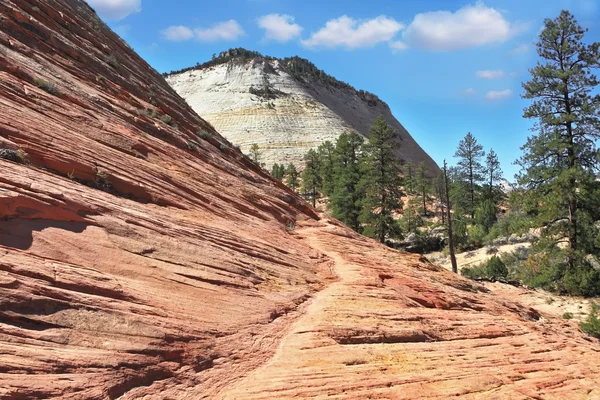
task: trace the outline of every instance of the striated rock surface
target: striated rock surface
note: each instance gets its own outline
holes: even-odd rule
[[[275,163],[293,163],[298,167],[303,167],[303,156],[311,148],[315,148],[327,140],[334,143],[341,133],[355,131],[366,137],[376,118],[380,115],[398,132],[401,141],[400,158],[418,164],[423,161],[433,174],[438,172],[438,167],[393,115],[387,104],[372,94],[358,91],[343,82],[322,80],[315,76],[294,76],[285,60],[260,58],[234,58],[229,61],[169,75],[166,80],[190,105],[200,115],[208,121],[229,140],[248,154],[252,144],[258,144],[261,152],[261,161],[269,169]],[[270,90],[269,97],[263,94],[265,87]]]
[[[0,0],[0,148],[6,149],[0,159],[0,399],[130,399],[403,398],[599,399],[598,342],[582,336],[574,323],[539,314],[504,295],[491,293],[418,257],[404,255],[359,236],[336,222],[316,215],[301,199],[256,167],[191,110],[166,82],[103,24],[83,0],[35,1]]]

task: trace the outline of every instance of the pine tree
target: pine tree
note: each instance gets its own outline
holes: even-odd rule
[[[441,214],[441,220],[442,224],[445,224],[445,207],[444,207],[446,195],[445,190],[446,183],[445,180],[445,176],[443,171],[439,171],[435,181],[435,191],[438,198],[438,204],[441,209],[440,216]]]
[[[260,160],[260,153],[259,146],[255,143],[254,145],[253,143],[250,149],[250,156],[251,160],[258,164]]]
[[[522,169],[519,179],[539,206],[539,222],[545,225],[543,240],[539,242],[532,259],[546,262],[539,266],[544,270],[541,278],[552,288],[574,294],[590,295],[600,293],[600,274],[585,260],[589,253],[598,253],[598,229],[593,222],[598,217],[598,186],[594,172],[599,166],[599,157],[596,142],[600,137],[600,97],[591,93],[600,85],[592,70],[599,66],[600,54],[600,43],[584,44],[585,31],[568,11],[562,11],[559,17],[553,20],[546,19],[536,49],[542,61],[529,71],[533,78],[522,85],[525,90],[524,98],[533,100],[532,105],[525,109],[524,117],[536,119],[534,133],[522,148],[524,154],[518,162]],[[565,239],[569,248],[562,249],[556,245]]]
[[[429,176],[428,171],[425,166],[425,165],[422,161],[418,167],[415,176],[415,186],[416,192],[420,198],[422,205],[422,210],[423,216],[427,216],[427,206],[426,202],[428,198],[431,188],[431,180]]]
[[[403,168],[403,172],[406,194],[410,195],[414,194],[415,169],[415,165],[409,161],[404,164]]]
[[[284,164],[280,165],[276,163],[275,163],[272,168],[272,173],[271,171],[272,176],[281,181],[283,178],[286,172]]]
[[[469,198],[469,203],[466,209],[473,219],[476,206],[476,196],[477,186],[482,182],[483,178],[484,167],[481,163],[481,159],[485,154],[483,147],[479,144],[474,136],[469,132],[464,139],[460,141],[456,152],[454,156],[459,158],[457,166],[461,179],[466,181]]]
[[[296,168],[294,164],[290,163],[285,171],[287,175],[286,183],[288,187],[290,187],[295,192],[298,186],[298,173]]]
[[[446,160],[444,160],[443,167],[443,173],[445,190],[446,216],[448,236],[449,251],[451,260],[452,270],[454,273],[458,273],[458,268],[455,254],[454,239],[454,233],[452,221],[451,204],[449,196],[449,182],[447,166]]]
[[[320,173],[321,169],[320,164],[320,157],[317,151],[313,149],[311,149],[304,155],[305,167],[302,173],[302,177],[305,194],[311,198],[313,207],[316,207],[316,202],[322,186],[322,178]]]
[[[398,225],[391,213],[401,207],[402,183],[400,163],[394,153],[399,147],[397,135],[393,128],[386,123],[382,116],[379,116],[370,130],[369,142],[365,147],[367,156],[364,165],[362,185],[365,191],[364,208],[360,216],[360,221],[365,224],[364,234],[370,237],[376,238],[383,244],[389,237],[397,237],[401,235]]]
[[[362,232],[359,220],[359,216],[362,210],[362,206],[363,192],[359,189],[359,185],[361,178],[361,169],[360,165],[362,158],[362,149],[364,138],[358,134],[354,132],[341,134],[336,143],[334,155],[334,174],[335,180],[333,193],[331,197],[332,216],[358,232]]]
[[[490,200],[496,200],[497,186],[499,182],[502,178],[502,171],[500,168],[500,164],[496,154],[492,148],[486,157],[485,171],[484,171],[487,183],[487,193],[486,198]]]
[[[324,141],[318,148],[320,159],[320,174],[322,178],[322,191],[325,196],[329,196],[333,193],[334,187],[334,154],[335,148],[330,141]]]

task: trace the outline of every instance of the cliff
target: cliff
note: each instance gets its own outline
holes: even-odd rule
[[[423,161],[433,175],[439,171],[438,167],[392,114],[389,106],[374,94],[356,89],[319,69],[307,60],[296,57],[278,59],[243,49],[232,49],[222,53],[211,61],[165,75],[168,82],[188,103],[199,114],[212,124],[226,137],[247,153],[254,142],[260,146],[261,160],[269,168],[275,163],[293,163],[298,167],[303,168],[302,156],[311,148],[315,148],[327,140],[334,143],[341,133],[355,131],[366,137],[376,118],[380,115],[398,132],[401,145],[398,155],[400,159],[418,164]]]

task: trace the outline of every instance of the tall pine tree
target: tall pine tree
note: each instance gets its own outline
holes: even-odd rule
[[[335,147],[330,141],[326,141],[318,147],[318,151],[320,158],[320,174],[322,178],[322,191],[325,196],[329,196],[333,193],[334,187],[334,153]]]
[[[352,133],[344,133],[337,139],[334,155],[334,174],[335,178],[333,194],[331,198],[332,215],[357,232],[361,232],[361,228],[359,218],[362,208],[361,202],[363,198],[363,194],[359,187],[361,176],[360,164],[362,159],[362,149],[364,138],[353,131]]]
[[[599,236],[598,230],[593,221],[598,219],[598,186],[594,173],[599,168],[599,154],[595,143],[600,137],[600,97],[591,93],[600,85],[592,70],[599,67],[599,42],[588,45],[583,42],[585,31],[568,11],[562,11],[559,17],[553,20],[546,20],[536,49],[541,60],[531,71],[532,79],[522,85],[525,90],[524,98],[533,100],[531,105],[525,109],[524,117],[535,119],[534,133],[522,148],[524,154],[517,163],[523,168],[518,179],[539,206],[538,214],[540,222],[546,226],[543,237],[536,247],[531,259],[539,263],[538,268],[543,271],[537,279],[550,288],[575,294],[591,295],[600,293],[600,275],[590,264],[588,255],[599,252],[598,242]],[[558,244],[566,240],[567,248],[563,249]]]
[[[298,187],[298,172],[294,164],[290,163],[287,167],[285,171],[286,175],[287,175],[286,182],[287,186],[291,188],[295,192]],[[283,166],[282,164],[281,169]]]
[[[478,185],[482,182],[484,169],[481,160],[485,153],[482,146],[478,143],[475,137],[469,132],[464,139],[460,141],[456,152],[454,156],[458,158],[457,168],[462,180],[466,181],[468,193],[468,205],[466,209],[473,219],[476,206],[476,193],[478,189]]]
[[[322,186],[322,178],[320,173],[321,169],[320,164],[320,157],[317,151],[313,149],[311,149],[304,155],[305,167],[302,173],[302,177],[305,194],[311,199],[313,207],[316,207],[316,202]]]
[[[499,161],[496,154],[492,148],[486,157],[485,169],[484,171],[487,189],[486,192],[486,199],[494,201],[498,199],[496,195],[498,192],[497,187],[499,183],[502,178],[502,172]]]
[[[422,215],[425,216],[427,215],[427,201],[431,188],[431,180],[428,171],[423,162],[421,162],[418,167],[415,176],[415,185],[416,192],[420,199],[422,206]]]
[[[362,186],[365,192],[364,208],[360,216],[360,221],[365,224],[364,235],[378,239],[383,244],[387,238],[402,236],[397,222],[392,215],[393,211],[401,207],[402,183],[400,163],[394,151],[400,147],[397,134],[392,127],[387,124],[381,115],[370,129],[369,143],[365,145],[366,159],[364,164]]]

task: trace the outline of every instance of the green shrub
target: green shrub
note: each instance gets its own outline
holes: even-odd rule
[[[188,141],[187,144],[188,149],[193,152],[197,152],[198,151],[198,147],[194,142],[190,141]]]
[[[22,164],[26,164],[28,156],[26,152],[20,149],[16,150],[3,148],[0,148],[0,159],[5,159],[17,163]]]
[[[199,130],[197,134],[201,139],[205,140],[209,140],[211,138],[211,134],[205,131],[201,130]]]
[[[462,268],[460,271],[461,275],[467,278],[472,279],[484,279],[488,278],[484,265],[478,265],[480,266],[466,267]]]
[[[494,255],[486,262],[485,266],[485,270],[488,276],[492,278],[506,278],[508,275],[508,270],[506,266],[503,262],[500,257]]]
[[[466,267],[461,270],[461,275],[471,279],[493,279],[506,278],[508,275],[508,270],[505,265],[499,257],[494,255],[494,256],[484,263],[478,266],[470,267]]]
[[[56,86],[52,83],[48,81],[39,78],[35,78],[33,83],[39,88],[43,90],[52,95],[57,96],[61,93],[60,92]]]
[[[563,319],[569,320],[573,318],[573,314],[569,312],[565,312],[562,317],[563,317]]]
[[[568,265],[568,249],[561,249],[557,247],[546,247],[542,240],[530,253],[526,261],[522,263],[516,271],[516,275],[525,285],[542,288],[555,293],[589,297],[600,294],[600,273],[581,255],[575,254],[575,262],[572,270]]]
[[[516,234],[520,235],[528,232],[533,226],[533,222],[532,217],[524,213],[516,212],[510,212],[501,218],[494,224],[491,227],[488,234],[485,239],[488,242],[498,237],[504,236],[507,237],[513,234]]]
[[[165,114],[163,114],[158,117],[161,121],[168,125],[173,125],[173,121],[171,117],[169,115]]]
[[[477,225],[481,227],[484,233],[483,236],[489,233],[489,231],[492,227],[497,221],[497,209],[496,205],[493,201],[489,200],[485,200],[477,209],[475,213],[475,221]]]
[[[599,308],[598,304],[592,302],[590,313],[586,321],[580,323],[580,327],[582,331],[596,338],[600,338],[600,320],[597,315]]]
[[[110,54],[110,55],[104,57],[104,59],[105,63],[112,67],[116,69],[118,66],[119,65],[116,57],[114,54]]]

